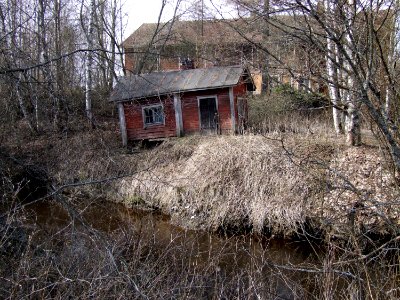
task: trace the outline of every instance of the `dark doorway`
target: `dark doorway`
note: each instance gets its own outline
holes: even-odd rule
[[[212,97],[213,98],[205,98],[199,99],[200,121],[200,128],[202,133],[217,133],[217,132],[219,125],[219,119],[218,115],[216,102],[216,98]]]

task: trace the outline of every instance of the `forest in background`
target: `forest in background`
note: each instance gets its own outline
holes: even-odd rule
[[[334,127],[338,135],[346,134],[349,145],[359,145],[361,141],[361,121],[366,120],[373,124],[391,158],[397,173],[400,169],[400,152],[398,131],[399,73],[399,4],[397,0],[379,1],[258,1],[231,0],[226,3],[232,6],[232,14],[242,22],[228,23],[247,42],[256,46],[260,57],[257,67],[262,72],[264,93],[268,94],[273,80],[271,67],[277,65],[293,78],[303,90],[308,88],[299,75],[307,65],[299,56],[295,62],[280,57],[271,46],[283,39],[314,55],[311,59],[319,61],[320,67],[309,70],[309,75],[324,83],[329,92],[326,96],[326,107],[331,107]],[[1,37],[0,77],[3,127],[11,126],[22,120],[32,133],[68,130],[70,124],[85,116],[91,127],[95,126],[95,117],[105,111],[112,112],[113,108],[108,102],[108,96],[119,75],[124,74],[122,40],[125,19],[124,4],[118,1],[61,1],[30,1],[8,0],[2,2],[0,7]],[[199,20],[217,18],[223,20],[227,14],[211,1],[207,6],[201,1],[188,2],[180,0],[172,3],[162,0],[159,20],[166,18],[163,14],[167,5],[176,5],[170,20],[157,26],[156,31],[165,27],[172,28],[176,20],[193,18]],[[147,52],[153,51],[157,31],[147,47]],[[254,41],[248,34],[248,30],[253,31]],[[285,21],[280,16],[288,16],[291,21]],[[94,106],[99,112],[93,112]],[[145,53],[144,59],[149,58]]]
[[[178,164],[190,163],[192,155],[208,158],[198,149],[214,140],[188,139],[167,143],[154,151],[145,151],[136,157],[135,150],[119,148],[113,104],[108,103],[108,95],[119,74],[123,73],[123,53],[120,47],[123,23],[123,9],[118,1],[33,1],[11,0],[0,3],[1,38],[0,77],[1,131],[0,135],[2,215],[0,219],[2,252],[0,262],[2,286],[1,294],[5,297],[117,297],[148,298],[183,297],[202,298],[247,297],[262,298],[277,297],[276,284],[264,271],[271,271],[292,290],[293,298],[330,299],[336,297],[358,299],[396,299],[399,295],[399,225],[396,216],[399,210],[398,177],[400,165],[399,138],[399,1],[230,1],[245,24],[256,19],[262,41],[252,41],[263,55],[264,93],[252,100],[252,130],[247,137],[216,138],[230,164],[209,166],[221,182],[233,183],[247,174],[247,188],[240,194],[233,184],[214,186],[205,181],[200,190],[184,186],[171,191],[170,186],[152,175],[159,173],[175,178],[171,170]],[[263,192],[256,186],[251,170],[238,174],[235,162],[251,165],[255,156],[260,177],[285,168],[286,190],[276,182],[273,191],[294,192],[303,200],[319,196],[316,190],[330,192],[344,229],[322,234],[307,229],[305,217],[293,204],[294,218],[281,218],[292,225],[303,239],[317,238],[317,243],[326,243],[326,252],[318,258],[322,264],[302,266],[285,265],[277,267],[256,259],[245,269],[236,269],[229,278],[217,270],[219,256],[210,259],[205,266],[185,267],[178,254],[173,256],[173,269],[166,254],[184,247],[173,243],[161,248],[154,239],[144,239],[139,232],[122,229],[113,235],[103,235],[86,226],[78,208],[81,196],[90,197],[116,191],[109,186],[118,179],[126,178],[116,185],[125,188],[131,204],[147,204],[148,198],[134,194],[138,191],[157,196],[164,188],[174,207],[184,208],[188,199],[194,198],[193,206],[201,212],[205,205],[197,200],[215,193],[214,199],[224,200],[224,195],[245,195],[261,201],[271,190],[269,185]],[[305,88],[300,92],[285,87],[271,88],[268,67],[278,63],[289,73],[298,73],[299,64],[287,64],[269,50],[271,26],[285,37],[324,58],[317,75],[327,86],[329,95],[313,95]],[[25,203],[27,185],[34,189],[33,197],[49,199],[54,207],[62,205],[73,220],[80,220],[87,231],[80,232],[73,226],[57,234],[32,240],[43,229],[24,225],[27,215]],[[222,17],[215,6],[205,7],[197,0],[190,13],[196,19]],[[368,227],[354,226],[366,211],[373,211],[383,233],[371,232]],[[226,220],[219,218],[230,214],[222,205],[214,205],[223,212],[211,216],[217,227]],[[271,220],[288,212],[285,202],[276,209],[270,207]],[[386,196],[370,192],[369,171]],[[324,111],[320,115],[306,102],[316,96]],[[312,274],[301,284],[289,278],[291,274]],[[226,208],[246,213],[247,206],[229,202]],[[290,15],[299,22],[287,24],[278,21],[281,14]],[[354,178],[352,172],[369,161],[379,162],[366,170],[362,169]],[[192,207],[177,216],[191,220]],[[281,159],[285,161],[271,170],[265,168]],[[304,187],[302,179],[309,180],[316,189]],[[81,268],[69,267],[70,260],[76,260]],[[182,17],[178,9],[169,24]],[[169,287],[177,282],[183,284],[172,291]],[[240,215],[236,222],[252,220]],[[234,177],[223,174],[228,166]],[[350,193],[353,203],[343,203]],[[212,151],[209,163],[218,155]],[[162,203],[158,198],[148,206]],[[309,202],[303,201],[302,206],[308,209]],[[324,230],[335,227],[328,222]],[[328,161],[336,155],[342,159]],[[260,217],[259,228],[265,225]],[[245,28],[234,28],[240,33]],[[277,161],[266,160],[276,156]]]

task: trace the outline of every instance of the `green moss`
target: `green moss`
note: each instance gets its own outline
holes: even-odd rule
[[[126,204],[131,205],[135,205],[139,206],[140,205],[144,205],[145,203],[144,199],[141,196],[137,195],[129,195],[124,201]]]

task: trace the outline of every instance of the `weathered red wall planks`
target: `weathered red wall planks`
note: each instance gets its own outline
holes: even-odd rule
[[[175,113],[172,99],[168,97],[161,97],[163,98],[154,97],[154,98],[137,101],[128,102],[124,103],[125,118],[126,120],[127,135],[129,140],[152,139],[156,138],[171,137],[176,135],[176,130]],[[142,108],[151,105],[155,105],[157,104],[162,104],[163,106],[165,118],[165,124],[155,125],[149,125],[145,126],[144,124]]]
[[[155,97],[148,99],[135,100],[130,102],[125,102],[124,107],[128,140],[152,139],[176,136],[176,123],[175,116],[174,101],[172,96],[164,96],[162,97]],[[228,133],[232,131],[231,108],[229,94],[229,88],[220,88],[201,91],[196,91],[181,93],[181,102],[183,125],[183,130],[185,134],[200,132],[199,111],[199,97],[217,97],[217,106],[219,117],[220,129],[222,133]],[[165,116],[165,124],[154,125],[148,126],[144,126],[142,107],[158,104],[162,104]],[[237,96],[242,97],[246,95],[246,85],[242,82],[233,88],[236,124],[238,121]]]

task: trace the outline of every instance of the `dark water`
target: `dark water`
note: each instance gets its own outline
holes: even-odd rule
[[[168,245],[176,245],[171,255],[178,258],[182,252],[182,259],[184,264],[208,267],[214,263],[214,270],[221,271],[227,274],[239,274],[243,270],[255,269],[266,266],[273,268],[280,272],[279,266],[290,266],[294,268],[301,265],[318,265],[318,252],[307,244],[293,241],[286,241],[282,239],[269,239],[257,237],[251,235],[241,236],[224,236],[198,231],[187,230],[171,225],[167,216],[153,213],[130,209],[122,205],[100,200],[84,203],[74,203],[72,212],[55,203],[42,202],[29,205],[27,209],[29,217],[28,222],[33,223],[49,235],[71,227],[78,231],[87,228],[106,234],[112,234],[121,230],[132,231],[148,240],[154,239],[162,250]],[[284,299],[293,299],[290,285],[277,275],[275,282],[276,288]],[[304,274],[300,272],[290,277],[290,280],[300,283],[304,280]],[[295,273],[282,268],[281,272]]]
[[[127,229],[139,231],[143,234],[156,239],[160,244],[171,243],[171,241],[183,240],[195,242],[198,249],[199,260],[206,259],[213,253],[236,254],[245,264],[248,259],[268,254],[268,258],[280,265],[289,262],[295,264],[307,262],[315,262],[321,251],[311,247],[308,243],[297,241],[290,241],[282,239],[268,239],[252,235],[228,236],[213,234],[202,231],[186,230],[170,224],[168,216],[157,213],[131,209],[121,204],[101,200],[82,204],[74,205],[80,218],[73,218],[61,205],[45,202],[36,203],[28,206],[30,213],[31,221],[48,230],[58,230],[67,226],[75,226],[79,229],[82,221],[94,229],[107,233],[122,229]]]
[[[48,262],[47,256],[62,262],[61,266],[70,264],[70,257],[74,259],[79,258],[90,274],[93,264],[97,265],[97,257],[101,257],[103,246],[99,244],[99,235],[112,246],[119,247],[115,257],[121,261],[129,261],[129,257],[135,257],[126,274],[136,274],[135,263],[140,265],[140,270],[145,269],[144,273],[161,279],[157,281],[159,290],[168,289],[171,282],[179,288],[182,281],[187,286],[196,285],[201,292],[210,290],[209,294],[200,294],[202,299],[322,299],[341,299],[345,298],[362,299],[369,293],[376,299],[386,299],[388,295],[398,295],[398,262],[394,268],[388,268],[388,262],[384,260],[368,260],[368,265],[346,264],[339,263],[342,253],[347,261],[347,252],[324,251],[324,247],[295,240],[288,240],[250,235],[226,236],[199,231],[187,230],[171,225],[168,216],[137,210],[129,209],[122,205],[102,200],[69,200],[62,205],[54,201],[33,203],[26,206],[17,218],[32,230],[27,230],[26,240],[37,239],[31,244],[41,250],[35,253],[45,268],[52,267],[53,261]],[[136,240],[145,245],[136,252],[132,250]],[[179,299],[181,295],[172,293],[168,298]],[[228,290],[225,297],[218,296],[222,289]],[[148,288],[147,292],[155,291],[142,282],[141,288]],[[94,260],[88,259],[88,253],[92,253]],[[120,243],[126,240],[127,245]],[[91,247],[99,250],[91,251]],[[15,218],[9,213],[10,218]]]

